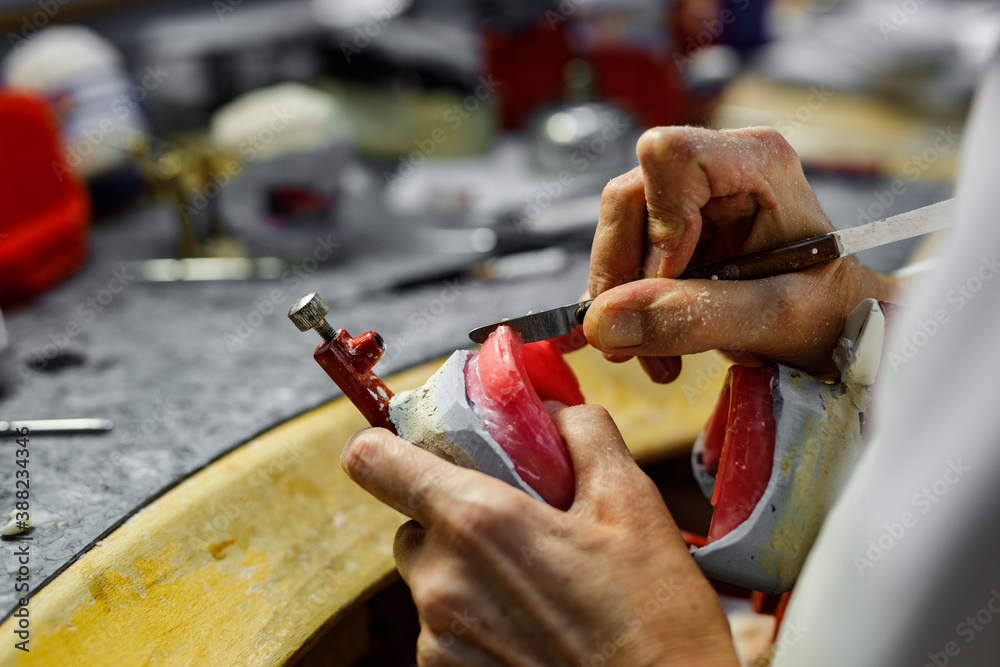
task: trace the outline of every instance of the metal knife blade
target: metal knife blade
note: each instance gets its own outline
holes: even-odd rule
[[[469,336],[472,341],[480,344],[484,342],[491,332],[502,325],[507,325],[520,335],[524,343],[528,343],[553,338],[570,333],[578,326],[582,324],[587,311],[594,299],[589,299],[580,302],[545,311],[511,319],[478,328],[470,332]]]
[[[957,201],[953,198],[918,209],[855,227],[839,230],[833,233],[841,244],[842,256],[850,255],[876,247],[951,227],[954,221],[957,210]]]
[[[739,280],[756,279],[801,270],[869,249],[947,228],[953,225],[957,208],[956,199],[949,199],[935,204],[863,225],[788,243],[738,257],[688,269],[679,277],[685,279]],[[474,342],[483,343],[490,333],[502,324],[508,325],[520,334],[525,343],[553,338],[570,333],[581,324],[593,298],[579,303],[516,318],[475,329],[469,335]]]

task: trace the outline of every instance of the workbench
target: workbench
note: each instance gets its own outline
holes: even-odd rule
[[[176,243],[172,209],[146,205],[94,226],[92,260],[76,277],[26,306],[5,313],[14,344],[13,373],[0,400],[0,419],[102,416],[115,422],[114,430],[103,435],[35,436],[30,439],[31,509],[36,524],[30,531],[31,653],[22,655],[6,640],[0,647],[0,664],[73,664],[72,656],[87,655],[87,664],[282,664],[329,636],[354,637],[333,664],[347,664],[351,651],[364,651],[362,602],[394,580],[390,543],[402,517],[357,489],[340,470],[338,458],[346,437],[366,424],[310,357],[318,337],[298,332],[285,316],[293,301],[315,290],[331,302],[330,323],[356,335],[373,328],[385,338],[389,352],[376,369],[395,392],[421,383],[452,350],[470,346],[466,333],[480,324],[577,300],[586,285],[588,258],[585,249],[568,250],[566,268],[546,275],[503,281],[440,278],[442,269],[467,265],[470,257],[415,256],[399,244],[366,242],[393,237],[393,225],[414,224],[357,212],[317,245],[344,242],[337,262],[303,273],[303,279],[201,283],[143,283],[122,273],[123,262],[162,256]],[[646,463],[686,452],[713,405],[727,365],[713,353],[686,359],[684,375],[668,388],[649,384],[636,364],[608,365],[592,350],[569,356],[589,400],[611,409],[637,459]],[[870,201],[879,181],[823,177],[814,181],[824,209],[835,223],[856,224],[856,209]],[[948,197],[949,185],[919,182],[898,197],[886,214],[904,211]],[[0,542],[5,577],[0,588],[0,613],[14,610],[15,541]],[[881,271],[901,265],[919,240],[867,253],[863,259]],[[14,503],[12,473],[0,481],[0,509],[5,515]],[[13,441],[0,442],[1,471],[13,470]],[[403,279],[430,277],[407,290],[389,289]],[[10,639],[14,619],[6,616],[0,634]],[[116,274],[125,287],[112,295],[108,286]]]

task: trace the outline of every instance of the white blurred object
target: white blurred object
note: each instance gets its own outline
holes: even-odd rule
[[[283,83],[244,94],[223,107],[214,115],[210,125],[210,140],[217,148],[233,153],[242,164],[239,175],[221,194],[219,212],[226,225],[254,255],[276,256],[293,262],[315,252],[317,236],[325,236],[337,225],[339,207],[334,203],[330,209],[307,220],[299,218],[293,226],[270,223],[269,194],[277,186],[289,185],[306,187],[337,202],[346,185],[364,188],[350,168],[354,161],[355,145],[350,126],[336,100],[327,94],[302,84]],[[328,250],[332,256],[338,251]]]
[[[407,10],[412,5],[412,0],[352,0],[348,2],[341,0],[312,0],[312,12],[318,21],[329,28],[344,29],[359,27],[371,22],[385,23]]]
[[[9,334],[6,327],[2,310],[0,310],[0,393],[2,393],[4,386],[13,379],[13,359],[12,348]]]
[[[289,153],[309,151],[338,141],[351,142],[350,124],[345,120],[338,104],[330,95],[299,83],[283,83],[245,94],[220,109],[213,117],[210,130],[211,141],[219,148],[236,153],[244,160],[269,159]]]
[[[14,50],[4,61],[3,72],[5,80],[12,86],[43,91],[47,93],[55,91],[77,77],[99,73],[124,66],[123,57],[113,45],[89,28],[69,25],[49,27]]]
[[[71,25],[59,25],[46,28],[14,49],[3,62],[3,77],[10,87],[37,92],[48,98],[59,115],[69,164],[85,179],[95,177],[125,163],[127,156],[123,149],[129,139],[148,132],[148,120],[141,103],[160,80],[160,76],[147,76],[142,86],[134,84],[126,71],[124,58],[114,45],[89,28]]]
[[[803,85],[822,84],[836,89],[877,93],[932,113],[953,113],[964,108],[993,49],[1000,39],[1000,12],[993,3],[971,0],[923,0],[916,2],[846,0],[829,6],[820,4],[810,13],[800,13],[792,19],[777,9],[772,12],[772,32],[779,37],[761,52],[755,67],[766,77]]]

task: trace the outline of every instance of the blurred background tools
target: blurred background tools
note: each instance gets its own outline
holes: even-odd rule
[[[110,420],[93,418],[68,418],[64,419],[52,419],[30,420],[0,421],[0,437],[10,437],[63,434],[78,433],[103,433],[109,431],[113,428],[113,424]]]
[[[485,322],[577,300],[584,285],[602,191],[609,179],[636,166],[635,139],[652,124],[688,123],[716,128],[770,126],[795,148],[824,211],[837,228],[853,227],[949,198],[971,88],[1000,30],[1000,18],[989,2],[872,3],[861,0],[474,0],[145,0],[46,2],[11,0],[0,8],[0,300],[7,337],[0,336],[0,417],[98,415],[114,421],[113,431],[46,435],[44,453],[30,458],[31,492],[39,507],[30,535],[47,557],[32,562],[33,621],[42,629],[44,592],[101,555],[97,544],[141,525],[144,554],[97,567],[122,584],[99,587],[112,603],[93,605],[94,578],[75,579],[77,597],[60,598],[48,646],[78,648],[82,635],[106,637],[106,664],[142,664],[182,648],[212,664],[234,661],[226,646],[256,647],[243,661],[278,665],[320,636],[344,664],[412,665],[405,636],[408,599],[395,584],[364,602],[391,579],[391,534],[399,520],[360,499],[329,464],[329,445],[358,428],[333,405],[317,417],[310,409],[328,402],[337,390],[320,373],[288,373],[301,362],[301,340],[289,335],[282,316],[302,293],[323,293],[337,327],[383,335],[380,375],[394,375],[469,345],[464,332]],[[613,368],[582,350],[574,356],[594,401],[608,405],[683,528],[705,535],[711,510],[691,476],[688,454],[725,381],[728,364],[716,356],[685,359],[682,382],[654,387],[630,363]],[[209,571],[216,578],[190,587],[218,616],[191,617],[167,630],[147,622],[160,603]],[[907,264],[920,242],[911,239],[858,254],[860,261],[882,272]],[[171,525],[150,508],[184,490]],[[167,576],[145,560],[151,548],[172,555]],[[249,561],[271,576],[241,587]],[[238,637],[230,644],[216,640],[220,617]],[[238,468],[246,474],[215,486],[205,479]],[[0,587],[2,614],[15,606],[12,587]],[[310,591],[309,606],[286,584],[298,580]],[[66,613],[101,634],[71,631]],[[9,485],[0,485],[0,503],[13,500]],[[229,603],[267,599],[265,607]],[[53,660],[70,665],[78,651]]]

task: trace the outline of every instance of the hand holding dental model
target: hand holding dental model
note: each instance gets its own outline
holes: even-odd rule
[[[420,664],[586,664],[612,645],[615,665],[687,664],[736,665],[737,661],[722,610],[653,485],[632,460],[608,414],[598,407],[580,406],[555,411],[551,418],[569,453],[576,485],[565,513],[501,482],[453,465],[382,429],[362,430],[346,445],[341,462],[350,476],[375,496],[412,518],[397,534],[394,556],[412,592],[423,623],[418,648]],[[584,323],[588,341],[618,361],[637,355],[653,380],[665,383],[678,375],[679,355],[717,348],[749,352],[741,359],[776,358],[828,377],[835,373],[831,354],[848,313],[865,297],[887,298],[894,283],[847,258],[800,273],[744,282],[674,279],[683,269],[833,230],[806,182],[796,156],[780,136],[769,130],[718,132],[689,128],[659,128],[645,132],[638,145],[640,167],[612,181],[605,190],[592,256],[590,292],[597,297]],[[496,335],[509,336],[501,327],[485,344],[488,378],[512,353],[497,354]],[[477,403],[489,399],[490,382],[480,382],[478,369],[467,394]],[[491,391],[507,395],[494,381]]]

